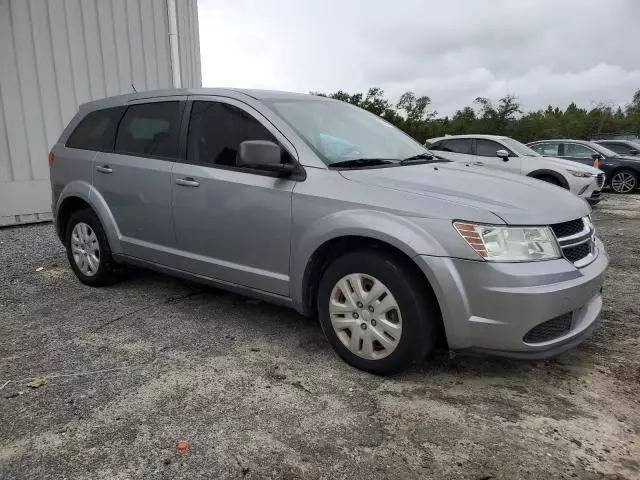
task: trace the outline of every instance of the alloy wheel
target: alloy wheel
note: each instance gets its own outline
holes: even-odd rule
[[[637,180],[631,173],[623,171],[624,172],[619,172],[614,175],[611,180],[611,186],[614,191],[618,193],[628,193],[632,191],[636,188],[636,184]]]
[[[378,360],[388,356],[397,348],[402,332],[402,319],[400,309],[396,300],[388,288],[379,280],[369,275],[361,273],[353,273],[342,278],[333,287],[329,301],[329,312],[332,325],[337,336],[344,346],[355,355],[368,360]]]
[[[71,234],[71,249],[74,261],[76,265],[83,275],[90,277],[96,274],[100,265],[100,248],[98,240],[94,230],[87,224],[83,222],[79,222],[74,227]]]

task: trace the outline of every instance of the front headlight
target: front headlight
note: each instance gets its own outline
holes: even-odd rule
[[[566,171],[570,173],[572,175],[576,177],[586,178],[591,177],[594,175],[588,172],[573,170],[567,169]]]
[[[474,224],[463,222],[454,222],[454,226],[463,239],[485,260],[492,261],[512,262],[556,259],[561,258],[561,253],[557,242],[553,233],[549,227],[514,227]]]

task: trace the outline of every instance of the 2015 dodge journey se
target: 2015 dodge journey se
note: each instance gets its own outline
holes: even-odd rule
[[[317,314],[328,340],[343,359],[361,369],[380,374],[396,373],[425,358],[441,334],[453,352],[476,352],[531,359],[549,357],[578,344],[595,328],[602,305],[601,291],[608,258],[593,230],[588,203],[561,188],[525,177],[442,160],[379,117],[345,103],[321,97],[266,91],[202,89],[148,92],[114,97],[82,105],[51,151],[49,159],[55,223],[75,275],[85,284],[99,287],[114,281],[122,264],[135,264],[292,307],[306,315]]]

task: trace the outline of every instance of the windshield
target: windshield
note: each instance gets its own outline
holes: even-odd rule
[[[379,117],[366,111],[343,102],[310,99],[308,100],[279,100],[265,103],[288,123],[318,155],[326,165],[358,159],[382,159],[396,162],[428,152],[424,147],[398,129]]]
[[[509,147],[513,151],[519,155],[517,156],[523,156],[540,157],[541,155],[529,147],[523,144],[518,141],[511,138],[506,137],[501,139],[503,143]]]
[[[594,142],[589,142],[588,145],[592,148],[599,152],[601,154],[607,157],[614,157],[619,156],[619,154],[601,145]]]

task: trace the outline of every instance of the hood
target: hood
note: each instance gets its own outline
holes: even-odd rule
[[[490,211],[504,220],[507,224],[518,225],[546,225],[580,218],[590,213],[590,208],[586,202],[563,188],[520,175],[490,170],[480,167],[452,162],[382,168],[345,170],[340,171],[341,175],[349,180],[389,189],[401,191],[425,197],[426,202],[430,198]],[[473,217],[459,220],[474,221]]]
[[[574,170],[585,171],[596,175],[603,172],[602,171],[591,166],[578,162],[570,160],[560,158],[556,157],[539,157],[542,158],[552,160],[554,163],[554,165],[561,165],[566,168]]]

